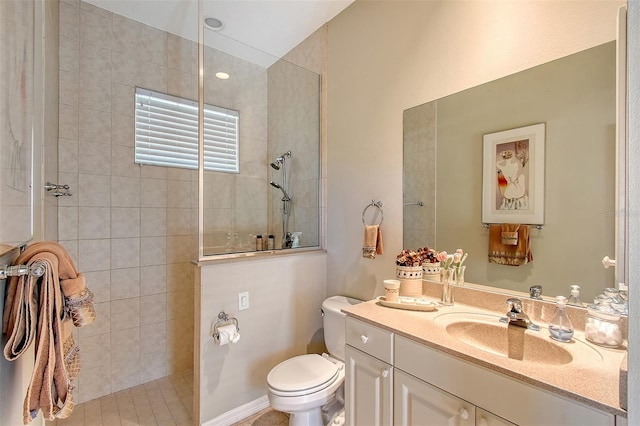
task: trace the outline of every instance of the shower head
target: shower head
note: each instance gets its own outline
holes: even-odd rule
[[[278,157],[272,162],[270,164],[271,167],[276,170],[280,170],[281,166],[284,164],[285,158],[290,158],[291,156],[291,151],[288,151]]]
[[[278,170],[280,170],[280,166],[282,163],[282,157],[278,157],[274,162],[270,163],[270,165],[273,169]]]
[[[282,186],[275,182],[271,181],[270,180],[270,185],[273,186],[273,187],[281,190],[283,194],[283,201],[290,201],[290,197],[289,196]]]

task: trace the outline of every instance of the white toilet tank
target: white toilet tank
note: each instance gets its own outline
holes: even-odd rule
[[[330,355],[342,361],[345,361],[345,321],[346,315],[340,311],[343,308],[363,302],[360,300],[343,296],[333,296],[326,299],[322,304],[324,331],[324,338],[327,349]]]

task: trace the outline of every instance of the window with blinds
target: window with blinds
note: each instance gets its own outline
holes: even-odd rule
[[[198,165],[198,102],[144,89],[136,88],[135,101],[135,162],[141,164],[197,169]],[[239,173],[238,145],[239,141],[239,115],[238,111],[205,104],[204,109],[204,170]]]

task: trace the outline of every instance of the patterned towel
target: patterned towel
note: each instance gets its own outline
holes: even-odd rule
[[[45,419],[66,418],[71,414],[74,406],[72,392],[80,367],[79,349],[72,338],[71,325],[80,326],[90,324],[96,318],[92,294],[86,287],[83,275],[77,271],[71,258],[63,247],[53,242],[39,242],[28,247],[16,260],[15,264],[40,265],[45,271],[41,277],[30,275],[9,278],[3,317],[3,331],[8,337],[4,350],[5,359],[12,361],[18,358],[35,342],[36,359],[34,369],[24,402],[24,424],[29,424],[41,409]]]
[[[533,259],[530,240],[530,226],[526,225],[512,224],[494,224],[489,226],[489,238],[488,261],[491,263],[514,266],[520,266],[531,262]],[[514,233],[517,233],[517,243],[513,245],[514,239]]]

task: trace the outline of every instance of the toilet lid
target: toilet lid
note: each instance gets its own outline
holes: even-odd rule
[[[334,381],[338,374],[339,370],[339,366],[317,354],[308,354],[299,356],[283,361],[271,370],[267,377],[267,381],[270,387],[274,390],[282,392],[297,392],[317,388],[321,389],[327,386]]]

